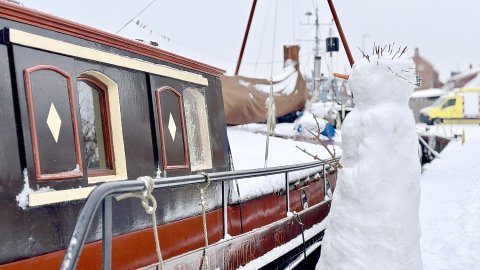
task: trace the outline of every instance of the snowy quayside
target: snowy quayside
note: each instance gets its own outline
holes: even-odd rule
[[[421,179],[421,191],[420,218],[422,231],[421,246],[423,264],[424,270],[461,270],[480,269],[480,125],[444,125],[447,132],[451,130],[458,135],[465,129],[465,142],[463,146],[460,139],[453,139],[441,153],[441,157],[435,159],[429,164],[424,166],[424,170]]]

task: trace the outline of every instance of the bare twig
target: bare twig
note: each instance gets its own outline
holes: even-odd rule
[[[387,47],[387,45],[385,45],[381,51],[382,57],[383,55],[383,53]]]
[[[337,164],[338,169],[339,168],[342,168],[342,166],[336,158],[335,153],[332,153],[330,150],[324,143],[321,139],[320,136],[320,125],[318,121],[318,117],[315,115],[313,115],[315,121],[317,126],[317,129],[318,133],[316,134],[311,131],[312,130],[306,129],[310,134],[314,136],[316,140],[320,142],[320,143],[327,151]]]
[[[314,155],[310,153],[305,149],[302,148],[298,146],[295,147],[297,148],[308,155],[312,157],[316,160],[323,161],[323,160],[316,155]]]
[[[399,58],[408,50],[407,46],[405,46],[405,47],[398,57]]]
[[[367,59],[368,61],[369,62],[370,62],[369,57],[369,55],[366,55],[363,50],[362,50],[358,47],[357,47],[360,52],[362,53],[363,57]]]
[[[397,54],[401,51],[401,47],[400,46],[398,50],[392,57],[392,61],[394,59]]]
[[[318,134],[313,133],[311,130],[307,129],[306,129],[309,133],[313,135],[317,141],[319,141],[322,146],[326,149],[329,154],[335,161],[338,167],[338,168],[342,168],[342,166],[336,158],[335,156],[330,150],[324,143],[321,139]]]
[[[406,81],[410,84],[417,86],[418,86],[418,84],[410,82],[408,79],[402,76],[395,72],[389,67],[388,68],[393,74]]]

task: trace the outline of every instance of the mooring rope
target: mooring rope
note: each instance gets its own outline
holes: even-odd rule
[[[270,91],[269,96],[266,100],[265,105],[267,109],[267,132],[265,152],[264,168],[268,167],[268,161],[269,139],[273,133],[275,129],[276,121],[276,110],[275,103],[273,95],[273,80],[274,52],[276,37],[277,13],[278,1],[275,1],[275,5],[274,28],[273,34],[272,51],[271,64],[270,85]]]
[[[204,254],[205,261],[207,270],[209,269],[209,264],[207,250],[209,244],[208,241],[208,235],[206,219],[206,206],[205,195],[205,191],[209,186],[211,182],[211,180],[208,174],[204,172],[200,172],[205,178],[207,182],[205,185],[200,187],[200,198],[201,202],[200,203],[202,207],[202,218],[204,234],[205,241]]]
[[[296,212],[294,210],[293,215],[293,216],[295,220],[301,227],[302,236],[303,246],[303,250],[304,258],[305,260],[307,256],[306,251],[306,246],[304,232],[304,224],[301,220],[301,219],[300,215]]]
[[[164,264],[161,252],[160,244],[158,235],[157,226],[157,221],[156,215],[157,203],[155,199],[152,194],[155,185],[154,181],[151,177],[147,176],[143,176],[136,179],[144,181],[146,189],[144,191],[128,193],[116,196],[116,200],[119,201],[126,198],[136,198],[140,199],[145,212],[151,216],[152,226],[156,248],[157,255],[159,264],[159,269],[164,269]],[[150,200],[151,206],[149,203]]]

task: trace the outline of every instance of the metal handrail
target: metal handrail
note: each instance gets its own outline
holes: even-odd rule
[[[93,190],[87,198],[82,208],[80,213],[61,265],[60,269],[75,269],[82,248],[85,243],[86,237],[94,217],[100,205],[103,201],[102,231],[103,249],[103,269],[110,269],[110,255],[111,247],[112,228],[111,227],[111,195],[132,192],[144,191],[145,187],[144,181],[138,180],[125,180],[123,181],[107,182],[100,185]],[[289,203],[288,172],[303,170],[318,167],[322,167],[325,172],[325,166],[335,162],[335,159],[331,158],[325,160],[293,165],[282,166],[267,168],[236,171],[216,172],[208,174],[210,178],[211,182],[222,182],[255,177],[285,173],[285,180],[287,199],[287,213],[289,210]],[[183,186],[195,184],[205,183],[206,179],[203,175],[193,175],[154,179],[155,189]],[[224,212],[224,223],[226,220],[226,205],[225,192],[222,192]],[[226,228],[226,224],[224,224],[224,229]]]

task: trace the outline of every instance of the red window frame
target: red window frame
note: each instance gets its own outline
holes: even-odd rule
[[[80,75],[76,80],[87,84],[99,92],[99,99],[102,125],[103,133],[104,146],[105,150],[106,166],[108,169],[87,169],[87,173],[89,177],[113,175],[115,174],[114,151],[112,146],[111,131],[108,95],[108,87],[103,83],[97,79],[91,76],[85,75]]]

